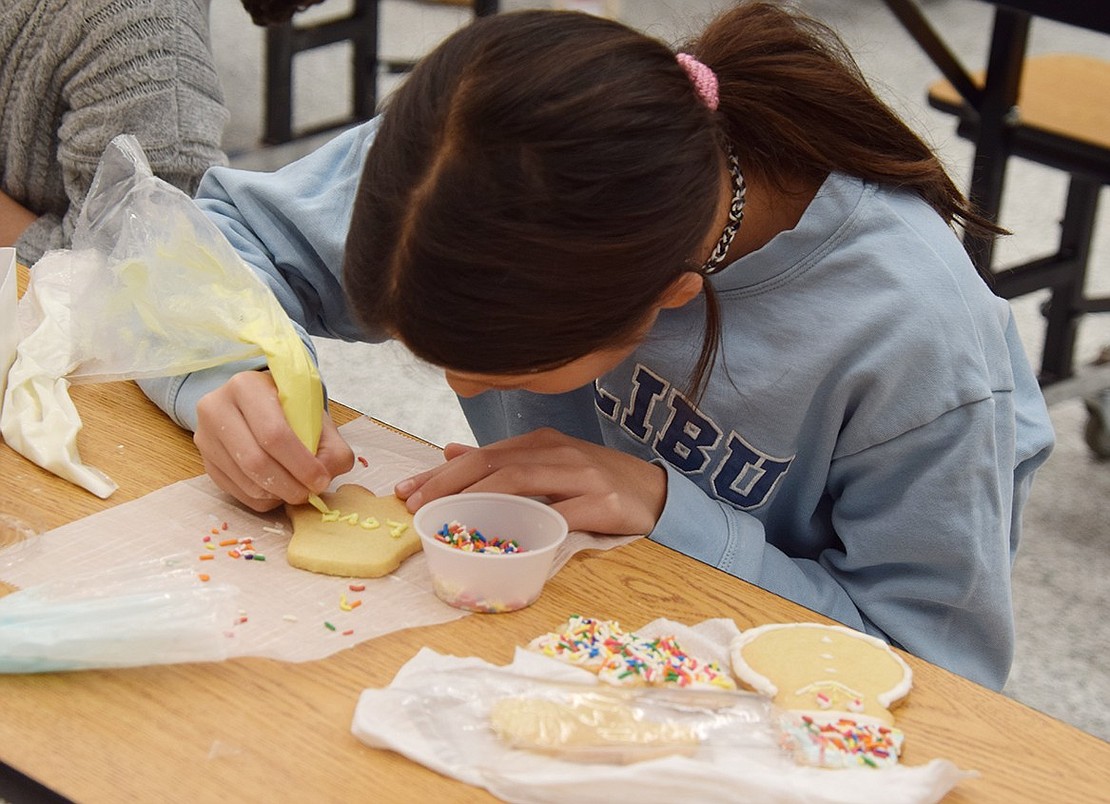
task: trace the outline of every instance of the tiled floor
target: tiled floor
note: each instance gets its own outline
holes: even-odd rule
[[[1018,619],[1018,651],[1007,694],[1110,740],[1110,679],[1105,656],[1110,637],[1110,501],[1110,463],[1096,463],[1079,437],[1086,416],[1078,399],[1055,400],[1051,409],[1060,440],[1058,449],[1039,476],[1025,519],[1025,535],[1014,573],[1014,596]],[[967,180],[971,147],[955,136],[952,119],[928,108],[923,101],[925,86],[937,73],[878,0],[801,0],[796,4],[829,23],[848,41],[869,80],[934,145],[963,185]],[[439,443],[470,438],[453,395],[433,369],[418,365],[395,346],[358,346],[321,342],[322,367],[332,395],[341,401]],[[214,0],[212,10],[214,46],[233,116],[224,141],[236,164],[253,169],[272,169],[301,154],[314,142],[260,151],[262,35],[234,0]],[[1048,250],[1053,242],[1065,185],[1064,177],[1033,164],[1015,163],[1010,172],[1002,222],[1016,232],[999,247],[1000,259],[1013,262]],[[400,57],[417,55],[466,19],[467,14],[410,0],[383,0],[383,52]],[[309,125],[343,115],[346,109],[345,52],[340,49],[307,58],[299,75],[295,99],[298,125]],[[680,42],[699,28],[703,20],[728,3],[718,0],[603,0],[629,23],[670,42]],[[982,62],[989,23],[989,5],[973,0],[925,0],[923,5],[960,54],[975,66]],[[1034,25],[1031,51],[1080,50],[1110,58],[1110,39],[1041,20]],[[1104,196],[1090,284],[1102,292],[1110,292],[1110,206]],[[1014,302],[1030,356],[1037,361],[1040,337],[1039,297],[1027,297]],[[1084,322],[1078,355],[1087,362],[1110,340],[1110,315]],[[342,0],[332,0],[307,14],[328,16],[343,8]],[[508,0],[503,8],[551,5]]]

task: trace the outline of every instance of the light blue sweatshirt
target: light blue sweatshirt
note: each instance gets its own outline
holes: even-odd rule
[[[833,173],[795,227],[711,278],[722,307],[723,341],[707,390],[696,406],[683,393],[704,326],[701,301],[663,312],[645,344],[593,386],[551,398],[518,391],[490,392],[463,401],[463,408],[481,444],[548,425],[658,463],[668,472],[667,503],[649,538],[858,629],[875,634],[984,685],[1001,689],[1009,671],[1015,639],[1009,576],[1020,533],[1020,515],[1036,468],[1045,460],[1055,440],[1044,402],[1019,340],[1008,303],[988,292],[950,228],[919,197]],[[347,339],[363,338],[347,310],[341,287],[342,253],[360,167],[377,125],[373,122],[347,132],[312,155],[271,175],[212,168],[201,185],[197,200],[247,260],[266,278],[291,316],[307,333]],[[144,384],[153,400],[187,428],[195,425],[195,403],[240,365]]]

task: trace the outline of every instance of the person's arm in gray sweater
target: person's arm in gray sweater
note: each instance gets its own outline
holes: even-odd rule
[[[9,139],[3,145],[3,192],[38,217],[23,229],[15,244],[22,262],[33,263],[48,249],[68,247],[77,217],[105,146],[118,134],[129,133],[137,137],[156,175],[192,195],[205,169],[227,161],[219,145],[228,116],[210,48],[207,0],[97,0],[56,9],[56,13],[29,13],[19,45],[21,58],[8,63],[19,75],[9,75],[12,92],[1,102],[5,118],[24,121],[9,130]]]

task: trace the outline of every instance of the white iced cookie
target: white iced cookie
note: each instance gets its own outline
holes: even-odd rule
[[[634,636],[624,650],[608,658],[598,672],[599,680],[616,685],[641,686],[664,686],[697,689],[712,689],[735,690],[736,685],[731,676],[714,662],[702,660],[687,653],[673,636],[650,639]]]
[[[618,622],[573,615],[562,630],[542,635],[528,644],[529,649],[597,673],[601,681],[618,686],[669,686],[734,690],[736,686],[732,678],[714,662],[704,661],[685,652],[673,636],[650,639],[622,629]]]
[[[634,635],[624,631],[618,622],[572,615],[561,630],[547,633],[533,639],[528,645],[528,649],[582,668],[597,673],[611,657],[622,652]]]

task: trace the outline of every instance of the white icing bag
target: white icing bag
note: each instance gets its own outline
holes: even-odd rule
[[[0,673],[24,673],[223,660],[228,656],[229,633],[236,615],[237,590],[233,586],[205,584],[189,569],[174,567],[183,561],[170,559],[48,582],[0,597]]]

